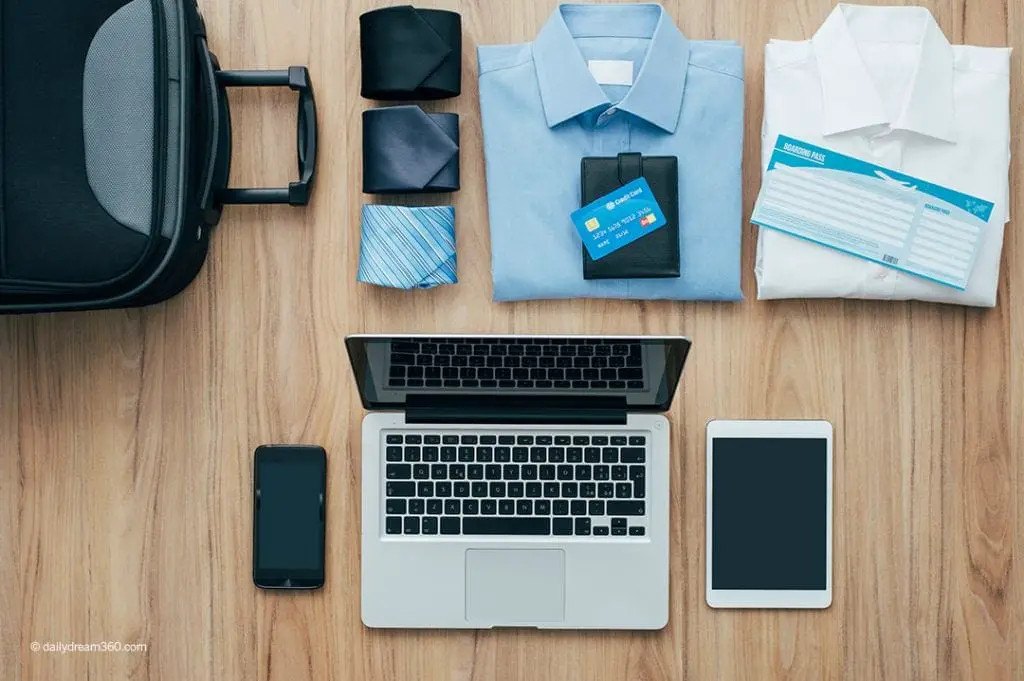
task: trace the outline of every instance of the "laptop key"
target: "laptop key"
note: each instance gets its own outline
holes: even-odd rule
[[[573,480],[574,469],[571,465],[565,464],[567,465],[561,465],[557,467],[557,476],[559,480]]]
[[[463,464],[451,464],[449,467],[449,477],[453,480],[464,480],[466,476],[466,466]]]
[[[515,437],[511,435],[502,435],[498,437],[498,444],[503,445],[511,445],[515,444]]]
[[[440,460],[444,462],[453,462],[457,460],[456,451],[457,451],[456,447],[450,446],[446,446],[441,448],[440,455]]]
[[[646,450],[642,448],[623,448],[620,452],[620,461],[623,463],[645,463],[645,456]]]
[[[583,460],[583,448],[577,447],[568,447],[566,455],[566,461],[569,463],[581,463]]]
[[[470,483],[463,481],[458,481],[453,484],[453,492],[455,497],[468,497],[470,494]]]
[[[533,464],[525,464],[521,466],[521,476],[523,480],[536,480],[538,476],[538,467]]]
[[[483,465],[479,464],[471,464],[467,466],[467,475],[468,479],[473,480],[482,480],[484,476],[484,469]]]
[[[553,514],[557,516],[565,516],[569,514],[569,505],[568,501],[564,500],[555,500],[552,505],[553,510]]]
[[[457,499],[446,499],[444,502],[444,513],[447,515],[459,515],[461,508],[461,502]]]
[[[547,455],[548,461],[551,463],[563,463],[565,460],[565,448],[561,447],[553,447],[548,450]]]
[[[424,444],[429,445],[439,445],[441,442],[441,436],[434,434],[424,436]]]
[[[609,528],[606,526],[594,526],[592,532],[594,536],[609,536]]]
[[[502,473],[504,480],[518,480],[520,476],[520,467],[516,464],[507,464],[503,466]]]
[[[409,514],[414,515],[422,515],[425,510],[425,500],[421,498],[419,499],[413,499],[409,500]]]
[[[515,502],[510,499],[502,499],[498,501],[498,511],[500,515],[513,515],[515,511]]]
[[[497,437],[493,435],[484,435],[480,437],[480,445],[495,445],[497,442]]]
[[[416,462],[420,461],[421,455],[421,448],[418,446],[407,446],[404,453],[405,461],[408,462]]]
[[[573,482],[566,482],[562,484],[562,496],[566,498],[571,499],[578,497],[578,487],[577,483]]]
[[[476,460],[481,463],[490,463],[493,459],[493,448],[488,446],[482,446],[476,449]]]
[[[574,500],[570,502],[570,511],[573,516],[579,516],[586,515],[587,511],[587,502],[580,500]]]
[[[464,535],[549,535],[551,531],[551,519],[538,517],[518,518],[503,518],[473,517],[463,519],[463,526],[462,530]]]
[[[588,463],[599,463],[601,459],[601,449],[597,447],[589,447],[584,450],[584,461]]]
[[[539,468],[539,476],[541,480],[556,480],[556,469],[554,465],[541,465]]]
[[[402,530],[402,518],[397,516],[390,516],[386,518],[386,533],[390,535],[395,534],[401,534]]]
[[[491,497],[498,498],[504,497],[506,494],[506,486],[504,482],[492,482],[489,489]]]
[[[587,465],[576,465],[575,468],[575,479],[578,481],[587,481],[591,479],[591,467]]]
[[[608,445],[609,441],[608,436],[595,436],[591,438],[591,443],[596,446],[604,446]]]
[[[516,447],[512,449],[512,460],[519,463],[526,462],[529,460],[529,449],[526,447]]]
[[[519,498],[523,497],[525,491],[523,482],[511,482],[507,484],[508,496],[515,498]]]
[[[619,448],[606,447],[602,449],[602,459],[603,463],[617,463],[619,460]]]
[[[412,473],[412,468],[410,464],[388,464],[386,467],[386,479],[391,480],[404,480],[411,479]]]
[[[479,501],[476,499],[467,499],[462,502],[462,511],[464,515],[477,515],[479,512]]]
[[[494,461],[500,463],[510,462],[511,458],[511,451],[510,447],[500,446],[494,449]]]
[[[546,462],[547,458],[547,450],[543,447],[532,447],[530,450],[530,461],[534,463],[542,463]]]
[[[458,447],[458,460],[464,463],[473,462],[475,459],[475,451],[473,447],[467,446]]]
[[[397,444],[403,444],[403,439],[402,435],[398,434],[390,434],[386,436],[386,443],[390,445]]]
[[[609,466],[605,465],[598,465],[593,467],[593,479],[600,481],[606,481],[610,479],[610,470]]]
[[[598,497],[604,499],[609,499],[614,498],[614,485],[611,483],[598,483]]]
[[[386,513],[389,515],[402,515],[407,512],[406,499],[388,499],[386,502]]]
[[[538,498],[542,496],[542,488],[541,483],[531,482],[526,484],[525,488],[526,496],[529,498]]]
[[[596,484],[592,482],[584,482],[579,485],[580,498],[592,498],[596,497]]]
[[[587,517],[575,518],[575,534],[578,536],[589,536],[591,533],[591,519]]]
[[[420,463],[413,466],[413,478],[419,480],[424,480],[430,478],[429,471],[429,465]]]
[[[445,445],[457,445],[459,442],[459,437],[456,435],[444,435],[442,438],[442,443]]]
[[[488,480],[502,480],[501,466],[497,464],[490,464],[485,466],[485,478]]]
[[[435,492],[436,496],[441,497],[450,497],[452,494],[452,483],[447,481],[443,481],[435,483]]]
[[[550,514],[551,510],[551,502],[548,500],[542,499],[534,502],[534,510],[535,514],[540,515],[546,515]]]
[[[417,486],[417,492],[418,496],[422,498],[426,498],[434,496],[434,483],[430,482],[419,482]]]
[[[568,518],[556,518],[551,521],[554,535],[564,536],[567,535],[572,535],[573,527],[572,519]]]
[[[461,435],[461,443],[464,445],[473,445],[477,444],[478,440],[478,436],[474,435]]]
[[[401,447],[394,446],[386,447],[385,457],[387,462],[401,462],[403,459],[403,451]]]
[[[544,498],[554,499],[560,496],[560,487],[558,483],[544,483],[543,488]]]
[[[428,514],[433,515],[441,515],[443,511],[443,501],[440,499],[428,499],[426,505],[426,510]]]
[[[442,517],[440,521],[441,535],[456,535],[460,534],[460,519],[457,517]]]
[[[588,511],[591,516],[601,516],[605,515],[605,502],[601,500],[593,500],[588,503]]]
[[[612,527],[611,532],[613,536],[625,536],[627,533],[627,529],[624,527],[618,528],[620,527]]]
[[[533,501],[526,499],[516,502],[516,514],[520,516],[525,516],[532,515],[533,511]]]
[[[405,443],[412,445],[418,445],[422,444],[422,436],[417,434],[408,434],[405,438]]]
[[[427,516],[422,518],[421,523],[422,534],[429,535],[436,535],[438,532],[438,521],[437,517]]]
[[[481,482],[474,482],[471,486],[471,492],[473,497],[478,498],[482,498],[488,496],[488,488],[487,483]]]
[[[633,497],[632,492],[632,485],[627,482],[621,483],[616,483],[616,498],[623,499],[628,499]]]
[[[585,446],[590,444],[590,436],[573,436],[572,441],[573,445],[580,446]]]
[[[612,436],[610,439],[610,444],[613,446],[626,446],[628,441],[626,436]]]
[[[447,464],[431,464],[431,478],[435,480],[443,480],[447,478]]]
[[[481,501],[481,513],[484,515],[496,515],[497,511],[497,501],[493,499],[485,499]]]
[[[628,444],[632,447],[639,446],[641,447],[646,445],[646,436],[630,436]]]
[[[616,465],[611,467],[612,475],[612,479],[618,481],[623,481],[628,479],[628,470],[627,466],[623,465]]]
[[[554,444],[563,446],[571,444],[571,436],[555,436],[554,440]]]
[[[608,501],[606,505],[607,514],[615,516],[641,516],[646,514],[645,502],[639,500],[621,501],[618,500],[614,501]]]
[[[439,448],[435,446],[427,446],[422,448],[422,460],[425,462],[435,462],[439,460]]]
[[[642,526],[635,526],[629,528],[629,536],[645,536],[645,528]]]

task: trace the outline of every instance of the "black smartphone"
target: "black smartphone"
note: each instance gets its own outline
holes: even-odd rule
[[[315,589],[323,586],[325,577],[325,531],[326,451],[320,446],[303,446],[263,445],[255,451],[254,479],[253,578],[257,587],[269,589]]]

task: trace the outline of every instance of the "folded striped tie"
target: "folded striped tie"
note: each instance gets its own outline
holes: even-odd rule
[[[455,229],[455,212],[452,206],[422,207],[391,206],[371,204],[363,206],[362,215],[360,263],[358,277],[359,282],[400,289],[433,288],[440,285],[457,283]]]

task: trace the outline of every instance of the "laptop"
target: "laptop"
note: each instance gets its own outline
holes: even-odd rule
[[[427,628],[660,629],[668,622],[670,427],[662,412],[669,409],[691,345],[684,337],[488,336],[409,336],[353,336],[345,339],[366,416],[362,428],[362,620],[369,627]]]

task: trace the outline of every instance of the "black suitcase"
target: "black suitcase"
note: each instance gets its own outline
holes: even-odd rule
[[[165,300],[183,290],[197,275],[206,259],[210,234],[226,204],[307,204],[312,189],[316,166],[317,119],[313,89],[305,66],[278,71],[223,71],[208,48],[204,22],[194,0],[0,0],[0,314],[145,306]],[[298,93],[298,180],[281,189],[227,189],[231,155],[231,126],[226,87],[287,86]]]

